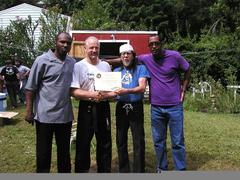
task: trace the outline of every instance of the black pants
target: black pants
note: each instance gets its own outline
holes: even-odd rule
[[[66,123],[57,124],[41,123],[37,121],[36,122],[36,133],[37,142],[36,146],[37,158],[37,172],[40,173],[50,173],[51,161],[52,144],[53,134],[55,134],[55,138],[57,147],[57,162],[58,172],[61,173],[70,173],[71,171],[70,147],[70,142],[71,130],[72,122]]]
[[[19,91],[19,82],[17,81],[15,82],[7,82],[6,85],[7,90],[10,100],[11,104],[15,109],[17,106],[17,95]]]
[[[111,172],[112,147],[111,134],[111,122],[110,109],[109,102],[104,101],[104,102],[95,103],[90,101],[80,101],[79,105],[78,120],[77,130],[76,143],[76,149],[75,168],[75,172],[79,173],[84,172],[88,172],[90,168],[91,157],[90,152],[91,147],[91,143],[94,133],[96,138],[96,154],[97,168],[97,172]]]
[[[116,137],[118,152],[119,168],[119,172],[130,172],[129,162],[128,149],[128,130],[130,126],[133,142],[133,172],[145,172],[145,156],[144,123],[143,102],[130,103],[126,103],[118,102],[116,106],[116,128],[117,130]]]

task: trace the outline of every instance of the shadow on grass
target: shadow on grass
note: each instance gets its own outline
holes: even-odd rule
[[[146,152],[145,155],[145,172],[148,173],[155,173],[155,166],[156,162],[155,158],[155,154],[154,154],[150,152]],[[112,173],[117,173],[119,172],[118,167],[118,158],[116,155],[113,159],[112,157],[111,172]],[[132,172],[133,162],[133,152],[130,152],[129,155],[129,159],[131,172]],[[90,172],[97,172],[97,166],[95,162],[94,163],[92,162],[91,168]]]
[[[207,153],[197,154],[193,152],[189,151],[187,153],[187,170],[190,171],[197,171],[202,169],[208,162],[213,160],[217,158],[214,157]],[[146,152],[145,155],[145,172],[148,173],[155,173],[156,171],[156,156],[154,151],[150,152]],[[114,173],[118,173],[118,159],[117,155],[112,158],[112,165],[111,172]],[[173,162],[171,150],[169,148],[168,150],[168,155],[169,169],[170,171],[175,170]],[[92,159],[90,171],[90,173],[96,173],[97,171],[97,165],[95,160],[93,159]],[[129,158],[131,170],[132,170],[133,162],[133,152],[130,152],[129,154]],[[73,157],[73,161],[75,157],[75,153]],[[74,160],[72,163],[73,167],[74,165]]]
[[[1,119],[2,123],[2,126],[14,125],[18,124],[21,120],[17,118],[10,119],[8,118],[3,118]]]

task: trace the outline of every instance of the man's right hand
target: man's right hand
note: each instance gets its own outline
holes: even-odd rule
[[[25,117],[25,121],[26,121],[31,124],[33,125],[34,123],[34,114],[32,113],[27,113]]]

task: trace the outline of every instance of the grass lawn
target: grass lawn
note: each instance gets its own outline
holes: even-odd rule
[[[204,170],[240,170],[240,114],[212,114],[196,112],[187,112],[185,114],[185,140],[186,144],[188,169],[193,171]],[[30,125],[24,121],[25,107],[21,106],[15,110],[20,113],[9,122],[0,128],[0,172],[5,173],[20,173],[35,172],[35,127]],[[149,112],[150,107],[147,103],[145,106],[145,130],[146,152],[146,172],[155,172],[155,168],[156,160],[152,142],[150,120]],[[113,145],[112,172],[117,172],[118,165],[117,160],[117,155],[115,139],[115,120],[114,116],[115,106],[112,102],[112,137]],[[52,160],[52,167],[51,172],[56,172],[56,147],[54,143],[53,147]],[[174,169],[172,161],[171,148],[170,142],[168,140],[168,146],[169,166],[170,170]],[[93,144],[92,153],[92,166],[91,171],[95,172],[96,168],[94,146]],[[71,149],[72,169],[74,169],[75,146],[73,145]],[[129,136],[129,145],[130,158],[132,158],[132,143],[131,136]],[[77,112],[77,104],[74,103],[74,111]]]

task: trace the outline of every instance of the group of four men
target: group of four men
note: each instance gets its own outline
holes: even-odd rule
[[[58,172],[71,172],[70,145],[71,128],[73,117],[71,101],[70,97],[72,96],[80,100],[79,104],[76,146],[75,172],[89,172],[91,159],[90,154],[91,141],[94,135],[97,141],[96,150],[97,172],[111,172],[112,149],[111,130],[111,122],[110,107],[108,99],[117,98],[116,111],[116,137],[118,153],[119,167],[119,172],[130,172],[127,142],[128,132],[129,126],[132,132],[134,157],[133,172],[145,172],[145,151],[144,130],[143,95],[148,80],[150,89],[151,117],[152,133],[157,159],[157,172],[168,169],[166,143],[167,129],[168,123],[170,129],[174,161],[176,170],[186,170],[186,164],[185,150],[183,128],[183,108],[182,104],[184,96],[190,77],[190,68],[188,63],[178,52],[162,49],[159,37],[157,35],[149,37],[149,46],[151,53],[136,57],[133,47],[129,44],[121,45],[119,51],[122,65],[114,70],[116,72],[121,72],[122,82],[122,88],[112,91],[96,91],[94,87],[94,75],[98,72],[110,72],[111,68],[108,62],[99,59],[100,44],[96,37],[88,37],[85,41],[85,47],[86,57],[82,60],[76,63],[75,60],[67,55],[71,48],[72,38],[68,33],[59,33],[56,37],[55,49],[51,49],[46,53],[38,57],[33,64],[26,87],[26,104],[27,104],[25,120],[31,123],[36,122],[36,142],[37,172],[50,172],[52,140],[54,133],[56,139],[58,163]],[[184,79],[182,85],[179,74],[180,70],[184,72]]]

